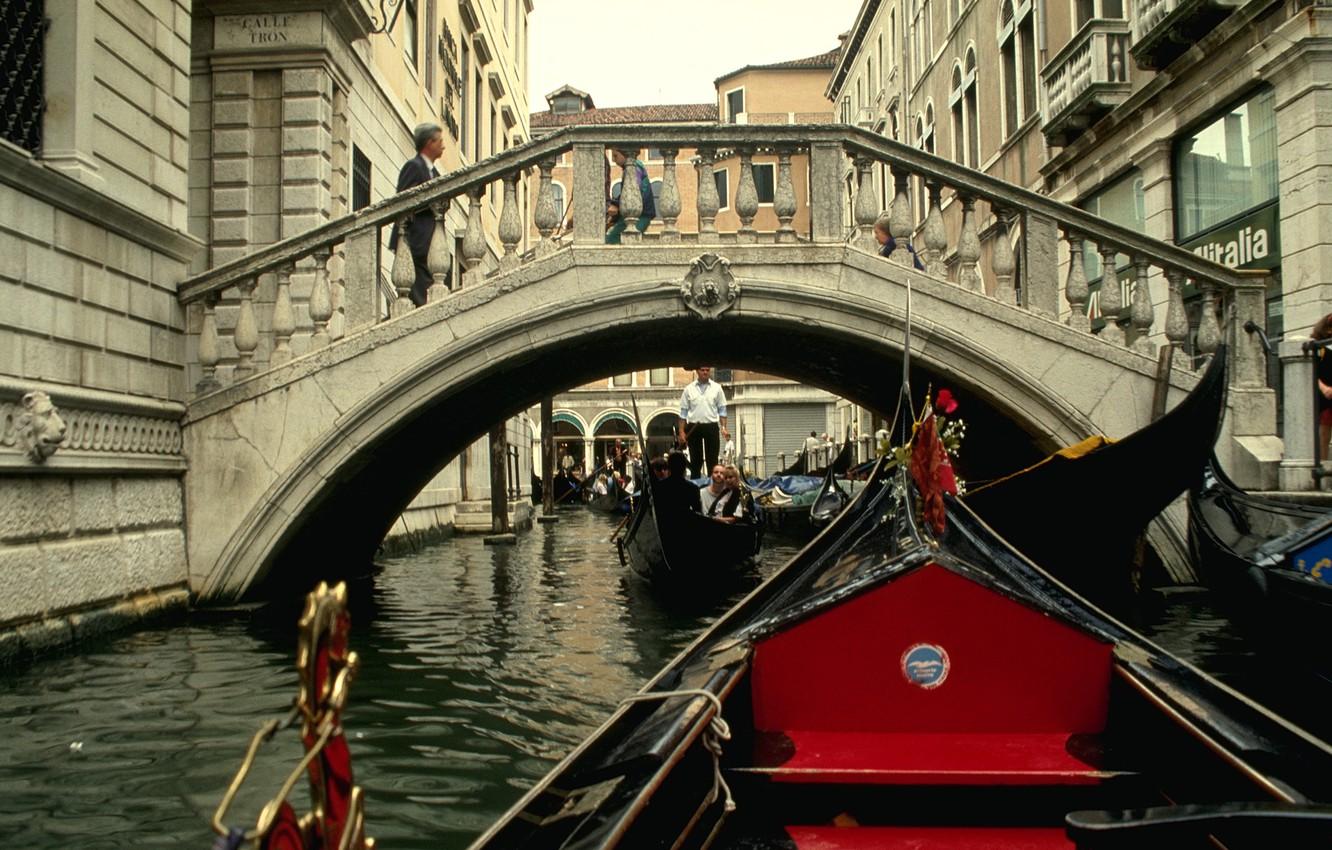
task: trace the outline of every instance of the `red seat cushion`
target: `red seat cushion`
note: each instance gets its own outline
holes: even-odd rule
[[[768,774],[778,781],[860,783],[873,784],[1034,785],[1096,784],[1109,775],[1067,751],[1068,733],[868,733],[789,730],[783,733],[783,747],[760,747],[752,771]]]
[[[788,826],[786,831],[799,850],[1074,850],[1075,844],[1067,838],[1063,828],[959,827],[860,827]]]

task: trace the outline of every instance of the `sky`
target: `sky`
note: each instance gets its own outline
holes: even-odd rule
[[[590,94],[598,107],[715,102],[714,79],[744,66],[779,62],[816,55],[838,47],[837,35],[851,29],[862,0],[638,0],[536,0],[529,20],[530,110],[546,110],[545,95],[567,83]]]

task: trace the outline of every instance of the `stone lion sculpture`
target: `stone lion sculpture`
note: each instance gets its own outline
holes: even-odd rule
[[[32,391],[23,396],[21,402],[22,410],[15,422],[17,434],[29,459],[35,463],[41,463],[54,454],[63,442],[67,427],[46,392]]]

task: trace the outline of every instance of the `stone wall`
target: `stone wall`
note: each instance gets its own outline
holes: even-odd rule
[[[11,660],[187,601],[180,422],[184,409],[184,318],[176,300],[176,288],[200,243],[183,233],[186,223],[190,4],[168,0],[123,1],[48,0],[45,81],[48,102],[41,150],[35,155],[0,142],[0,323],[0,580],[9,588],[0,604],[0,661]],[[64,440],[52,456],[35,458],[25,451],[21,399],[33,390],[46,392],[64,423]]]

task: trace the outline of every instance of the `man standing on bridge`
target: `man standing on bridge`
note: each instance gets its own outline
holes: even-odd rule
[[[689,446],[690,476],[695,479],[699,477],[702,469],[710,469],[718,463],[720,443],[719,434],[729,440],[731,434],[727,428],[726,400],[724,392],[719,384],[711,380],[712,367],[697,367],[696,379],[685,387],[681,397],[679,420],[679,440]]]
[[[442,153],[444,145],[441,126],[431,123],[416,126],[413,133],[417,154],[402,165],[396,191],[401,192],[439,176],[434,164]],[[435,223],[433,212],[427,207],[415,212],[411,217],[405,235],[415,266],[415,280],[410,292],[410,299],[416,307],[423,306],[427,301],[427,291],[433,281],[427,262],[430,244],[434,235]],[[396,250],[400,234],[398,224],[395,222],[389,240],[389,251]],[[444,283],[448,286],[448,272]]]

